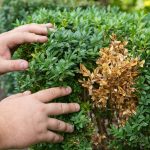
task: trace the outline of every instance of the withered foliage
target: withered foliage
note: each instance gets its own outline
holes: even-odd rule
[[[135,113],[136,108],[137,104],[137,98],[135,94],[134,93],[136,89],[134,87],[136,77],[139,75],[139,67],[143,67],[144,61],[140,61],[138,57],[134,58],[130,57],[128,51],[125,47],[126,46],[128,42],[124,41],[123,42],[119,41],[116,40],[116,35],[113,34],[110,38],[111,38],[111,43],[109,47],[100,49],[99,56],[100,54],[100,56],[96,62],[97,66],[94,70],[93,72],[92,72],[86,68],[83,64],[80,64],[80,70],[81,74],[85,77],[83,80],[79,80],[83,87],[87,88],[92,100],[93,106],[102,109],[100,110],[110,109],[112,114],[117,114],[117,124],[122,125],[126,124],[125,123],[132,114]]]

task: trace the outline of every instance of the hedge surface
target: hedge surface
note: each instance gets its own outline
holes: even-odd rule
[[[13,29],[15,23],[17,19],[20,20],[24,20],[27,16],[32,14],[32,13],[40,8],[52,9],[54,10],[58,5],[61,9],[66,8],[73,8],[78,6],[82,6],[85,7],[92,4],[98,4],[92,0],[81,0],[83,1],[77,0],[45,0],[47,1],[39,0],[3,0],[2,6],[0,8],[0,21],[1,19],[0,26],[0,33]]]
[[[51,149],[68,150],[88,150],[92,149],[91,136],[93,134],[94,130],[91,119],[88,115],[91,109],[91,104],[89,104],[88,99],[84,100],[82,95],[84,90],[77,81],[80,77],[79,70],[79,64],[81,63],[85,64],[89,68],[93,68],[98,55],[99,48],[108,47],[109,41],[109,36],[114,32],[120,40],[126,39],[129,43],[128,48],[131,56],[138,56],[145,60],[145,65],[143,69],[141,69],[141,75],[138,80],[137,83],[139,102],[136,115],[130,118],[124,127],[118,128],[112,125],[108,131],[113,138],[108,140],[109,146],[110,149],[114,149],[123,150],[127,148],[131,150],[136,149],[143,150],[150,149],[150,74],[150,24],[143,13],[133,13],[131,14],[120,12],[118,8],[113,8],[101,9],[96,7],[92,7],[84,10],[80,8],[73,10],[66,9],[62,10],[59,9],[53,10],[40,9],[32,15],[27,17],[27,21],[17,22],[17,26],[28,23],[45,23],[50,22],[54,24],[56,28],[56,32],[49,32],[49,39],[47,43],[43,44],[24,45],[20,47],[15,55],[16,58],[24,58],[30,62],[30,68],[25,72],[20,72],[15,75],[17,81],[16,88],[18,91],[22,91],[30,89],[33,92],[43,89],[55,86],[65,86],[70,85],[73,89],[73,94],[67,97],[59,99],[58,101],[67,102],[77,102],[81,104],[81,112],[66,116],[60,116],[60,118],[75,125],[75,133],[70,135],[65,133],[65,140],[63,143],[54,145],[50,144],[41,144],[33,147],[33,149],[39,150],[53,148]]]

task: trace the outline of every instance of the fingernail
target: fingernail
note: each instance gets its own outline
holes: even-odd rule
[[[28,67],[28,62],[24,61],[23,60],[20,64],[20,68],[23,69],[27,69]]]
[[[46,26],[49,27],[53,27],[53,24],[49,23],[47,23]]]
[[[56,32],[56,29],[54,28],[50,28],[48,29],[52,32]]]
[[[37,36],[35,39],[36,42],[39,43],[43,43],[47,41],[48,41],[48,37],[46,36]]]
[[[66,90],[66,91],[68,94],[72,92],[72,91],[71,87],[67,87]]]
[[[79,104],[75,104],[76,110],[79,111],[80,109],[80,105]]]
[[[73,125],[69,125],[69,130],[71,134],[74,130],[74,126]]]

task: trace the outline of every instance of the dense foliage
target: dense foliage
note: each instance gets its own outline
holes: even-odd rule
[[[150,1],[148,0],[124,0],[126,1],[120,0],[77,0],[44,0],[46,1],[40,0],[3,0],[2,7],[1,5],[0,12],[0,33],[12,29],[16,20],[23,20],[25,19],[27,15],[31,15],[36,10],[41,8],[54,9],[59,6],[61,8],[75,8],[79,6],[81,6],[85,8],[90,5],[102,6],[102,5],[106,6],[107,5],[114,5],[119,7],[123,10],[129,11],[140,10],[145,10],[148,12],[150,9]]]
[[[103,9],[92,7],[83,10],[79,8],[75,10],[67,9],[48,10],[44,9],[39,10],[32,15],[27,17],[26,21],[17,22],[18,25],[35,22],[36,23],[43,23],[50,22],[54,24],[56,28],[56,32],[49,32],[49,39],[47,43],[43,44],[24,45],[20,47],[15,55],[16,58],[24,58],[30,62],[30,68],[25,72],[17,73],[15,76],[17,80],[16,89],[18,91],[22,91],[30,89],[33,92],[43,89],[55,86],[65,86],[70,85],[73,89],[73,93],[67,97],[59,99],[56,101],[69,102],[77,102],[81,104],[81,112],[65,116],[61,116],[59,118],[75,125],[75,133],[71,134],[65,134],[65,140],[63,143],[54,145],[48,144],[41,144],[33,147],[33,149],[40,150],[51,148],[55,150],[90,150],[94,147],[98,149],[108,149],[108,142],[110,149],[114,149],[123,150],[127,148],[131,150],[134,149],[144,150],[149,149],[150,141],[150,95],[149,93],[150,87],[150,24],[146,16],[142,13],[135,13],[129,14],[121,12],[116,8],[111,8]],[[95,68],[95,61],[97,60],[100,48],[109,46],[110,40],[109,36],[113,33],[116,34],[119,40],[125,40],[129,42],[127,47],[129,51],[130,56],[135,57],[137,56],[146,61],[143,69],[141,69],[141,75],[137,82],[137,87],[138,89],[137,94],[139,102],[137,109],[137,113],[131,117],[124,127],[117,128],[115,125],[111,124],[107,131],[109,135],[109,139],[103,143],[99,142],[96,146],[92,146],[92,136],[97,133],[97,129],[93,124],[95,121],[91,114],[94,112],[90,99],[86,90],[82,88],[78,80],[83,78],[79,71],[80,62],[88,68],[92,70]],[[109,114],[103,113],[99,110],[98,115],[103,118],[108,117]],[[101,126],[100,121],[98,126]]]
[[[3,0],[2,7],[1,5],[0,12],[0,32],[8,31],[9,30],[13,28],[15,23],[17,19],[19,20],[23,20],[28,16],[26,15],[30,15],[35,11],[40,8],[54,9],[59,6],[61,8],[71,8],[79,6],[84,6],[82,7],[93,4],[93,0],[81,0],[83,1],[77,0],[45,0],[47,1],[39,0]]]
[[[111,43],[108,47],[100,49],[99,55],[100,55],[96,62],[97,67],[93,68],[92,72],[85,67],[85,66],[81,64],[80,66],[80,70],[83,76],[83,80],[79,80],[83,87],[87,88],[93,104],[93,107],[100,109],[101,112],[106,113],[109,111],[110,115],[107,116],[112,118],[108,118],[100,122],[104,122],[103,127],[107,128],[107,125],[112,124],[114,124],[119,127],[124,125],[130,116],[131,116],[136,113],[137,100],[137,96],[135,94],[136,89],[135,86],[136,77],[139,75],[139,70],[144,64],[144,60],[140,61],[138,57],[134,58],[130,56],[129,57],[128,49],[125,48],[126,44],[127,46],[127,41],[118,41],[116,37],[117,36],[113,34],[111,37]],[[99,119],[102,120],[102,118]]]

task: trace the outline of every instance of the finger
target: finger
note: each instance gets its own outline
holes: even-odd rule
[[[34,34],[35,33],[21,32],[23,33],[19,32],[14,32],[14,33],[7,36],[8,44],[7,46],[10,48],[12,48],[16,46],[17,45],[19,45],[25,43],[43,43],[47,41],[48,40],[47,36],[43,36]]]
[[[48,23],[44,24],[40,24],[40,25],[46,27],[51,28],[55,27],[52,25],[54,24]]]
[[[21,26],[13,30],[15,31],[28,32],[40,35],[47,35],[48,33],[47,28],[52,28],[53,27],[52,24],[48,23],[50,24],[30,24]]]
[[[0,59],[0,65],[1,63],[0,69],[0,73],[2,73],[0,74],[14,71],[18,71],[25,70],[28,68],[28,62],[24,60],[10,60]]]
[[[3,51],[5,52],[1,53],[1,57],[4,59],[11,59],[11,54],[10,50],[6,47],[2,48],[5,50]]]
[[[74,131],[74,127],[71,125],[62,121],[56,119],[50,118],[48,121],[48,129],[54,131],[68,132],[71,133]]]
[[[47,106],[46,110],[48,115],[57,115],[66,114],[70,113],[77,112],[80,110],[80,105],[76,103],[68,103],[70,104],[66,103],[50,103],[45,105],[47,105],[46,108]]]
[[[56,29],[52,28],[48,28],[49,31],[52,32],[56,32]]]
[[[57,88],[52,88],[40,91],[34,94],[32,94],[33,97],[41,101],[41,102],[45,102],[45,103],[50,101],[56,98],[60,97],[65,96],[71,93],[71,88],[69,87],[66,88],[62,87],[55,87]]]
[[[39,24],[44,27],[45,27],[52,32],[55,32],[56,31],[56,27],[55,29],[54,26],[50,23],[46,24]]]
[[[45,142],[54,143],[58,143],[62,142],[64,138],[60,135],[52,132],[50,131],[48,131],[45,136],[44,141]]]
[[[31,94],[31,91],[26,91],[23,93],[18,93],[14,95],[9,96],[8,99],[18,98],[19,97],[29,95]]]

